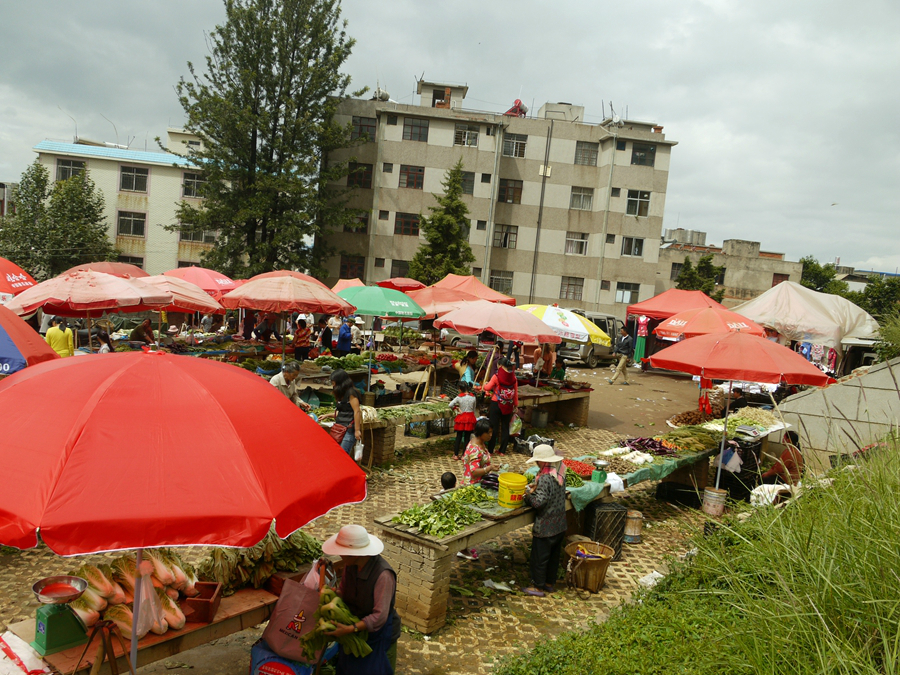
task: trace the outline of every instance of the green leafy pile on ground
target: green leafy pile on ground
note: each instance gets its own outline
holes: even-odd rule
[[[814,487],[782,509],[763,508],[744,522],[730,520],[709,536],[696,538],[697,553],[686,563],[675,565],[672,573],[653,589],[637,594],[637,602],[616,609],[606,622],[543,643],[523,655],[503,661],[495,671],[500,675],[600,673],[611,675],[630,673],[807,673],[900,673],[900,502],[895,498],[900,486],[900,458],[896,444],[854,468],[834,471],[831,487]]]

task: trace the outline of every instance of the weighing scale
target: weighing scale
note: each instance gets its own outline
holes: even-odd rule
[[[85,625],[73,610],[67,604],[81,597],[88,585],[87,581],[79,577],[69,576],[55,576],[42,579],[34,584],[32,589],[41,605],[36,612],[35,640],[29,644],[42,656],[52,654],[87,643],[87,631]]]

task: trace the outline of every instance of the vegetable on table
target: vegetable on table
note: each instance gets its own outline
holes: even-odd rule
[[[564,459],[563,463],[567,468],[572,470],[574,473],[583,478],[590,478],[594,469],[592,465],[576,460],[568,459]]]
[[[480,514],[461,503],[454,501],[443,499],[432,502],[425,506],[413,506],[394,517],[394,521],[413,527],[417,527],[423,534],[441,538],[455,533],[467,526],[481,520]]]

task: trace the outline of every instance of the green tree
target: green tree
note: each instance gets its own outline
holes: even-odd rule
[[[900,278],[894,277],[885,278],[873,276],[862,291],[848,291],[842,295],[870,314],[880,322],[891,316],[896,316],[900,299]]]
[[[50,278],[76,265],[102,260],[115,260],[117,253],[109,240],[104,214],[104,198],[86,172],[81,172],[66,180],[51,183],[47,169],[36,160],[22,175],[15,197],[16,213],[3,219],[0,229],[0,255],[14,261],[39,280]]]
[[[812,254],[799,259],[803,266],[800,283],[807,288],[821,292],[839,295],[845,295],[848,291],[848,284],[835,278],[837,273],[835,265],[831,263],[821,264]]]
[[[685,257],[684,262],[676,280],[676,288],[683,290],[700,290],[717,302],[721,302],[724,296],[724,288],[716,289],[718,277],[724,273],[725,268],[713,265],[713,255],[709,254],[700,258],[696,266],[693,265],[689,257]]]
[[[900,355],[900,314],[895,308],[890,314],[880,317],[881,323],[879,332],[880,336],[879,340],[875,345],[875,350],[881,361],[887,361]]]
[[[466,275],[470,273],[469,264],[475,261],[467,236],[469,224],[468,209],[462,198],[463,165],[461,158],[453,168],[448,171],[442,184],[444,188],[444,195],[433,195],[439,205],[428,208],[431,212],[430,216],[421,219],[420,227],[425,239],[410,262],[409,271],[410,277],[429,285],[443,278],[449,273]]]
[[[334,122],[335,110],[351,79],[340,71],[355,42],[345,34],[346,23],[340,19],[340,0],[225,0],[226,20],[209,34],[211,54],[206,60],[206,72],[200,76],[189,62],[190,80],[182,78],[176,88],[187,119],[185,128],[205,141],[200,148],[189,148],[185,157],[202,170],[205,181],[200,191],[205,200],[199,208],[183,202],[178,212],[181,230],[218,230],[217,244],[204,258],[205,263],[230,275],[247,275],[283,268],[322,272],[327,250],[320,235],[353,223],[358,212],[341,207],[347,191],[329,186],[348,172],[346,163],[328,162],[328,152],[350,144],[350,128]]]

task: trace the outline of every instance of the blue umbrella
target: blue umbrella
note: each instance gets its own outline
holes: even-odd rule
[[[26,367],[44,361],[59,358],[57,354],[32,327],[10,310],[0,304],[0,375],[9,375]]]

